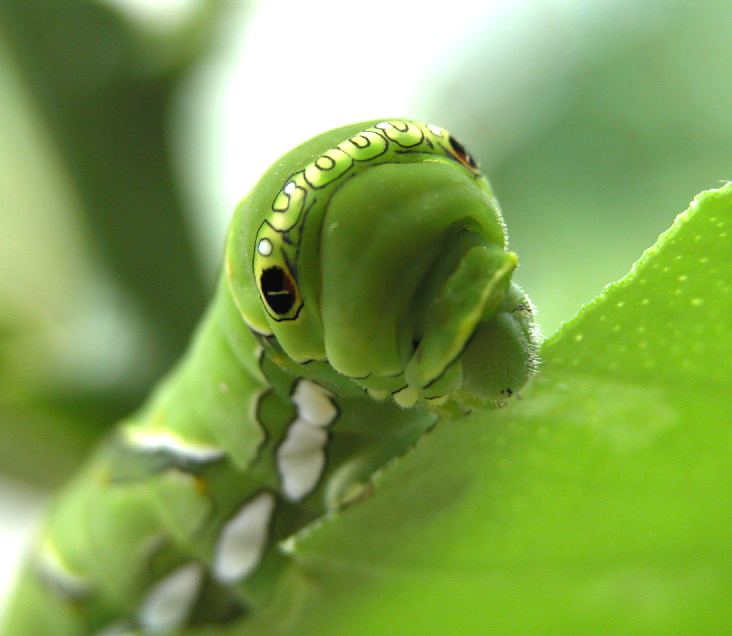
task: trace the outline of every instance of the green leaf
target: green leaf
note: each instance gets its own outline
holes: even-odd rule
[[[299,617],[280,633],[330,635],[416,634],[723,633],[732,629],[732,461],[732,407],[732,185],[701,194],[622,280],[610,287],[543,346],[543,370],[518,403],[499,412],[479,412],[466,419],[443,424],[376,479],[374,497],[303,533],[291,548],[306,588]],[[245,621],[235,633],[253,633]]]

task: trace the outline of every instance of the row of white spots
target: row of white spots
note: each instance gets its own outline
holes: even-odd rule
[[[297,408],[297,416],[288,429],[285,439],[277,450],[277,463],[286,497],[292,501],[299,501],[315,488],[321,476],[325,463],[325,449],[328,439],[327,427],[337,418],[337,410],[330,393],[317,384],[309,380],[300,380],[296,385],[292,399]]]
[[[313,490],[317,484],[325,463],[326,429],[338,416],[330,393],[312,381],[302,380],[297,383],[292,399],[297,408],[297,414],[276,454],[285,494],[290,500],[297,501]],[[217,545],[212,569],[216,580],[226,584],[234,584],[243,580],[252,573],[260,562],[267,545],[270,524],[275,508],[275,498],[270,492],[262,492],[246,503],[223,527]],[[191,563],[178,568],[156,583],[147,594],[140,607],[137,618],[143,629],[151,633],[165,633],[179,628],[185,624],[197,600],[204,573],[202,565]],[[167,431],[149,431],[129,427],[126,432],[128,442],[149,451],[165,451],[181,458],[199,462],[217,460],[225,454],[220,449],[193,443]],[[71,587],[78,583],[66,569],[55,567],[57,578],[64,577],[65,585]],[[125,625],[114,625],[110,633],[123,633]]]
[[[151,430],[135,427],[127,427],[124,431],[127,442],[131,445],[136,446],[148,452],[165,452],[181,459],[199,463],[215,461],[224,457],[225,453],[221,448],[204,444],[189,441],[172,432],[164,430]]]
[[[246,503],[223,528],[217,546],[213,566],[213,574],[221,583],[232,584],[238,583],[252,573],[258,564],[266,547],[270,522],[274,511],[275,500],[272,494],[265,491]],[[146,633],[157,634],[168,633],[185,625],[197,601],[205,571],[201,564],[193,562],[179,567],[153,585],[141,603],[137,618],[140,625]],[[109,636],[128,633],[129,625],[121,623],[107,627],[96,636]]]

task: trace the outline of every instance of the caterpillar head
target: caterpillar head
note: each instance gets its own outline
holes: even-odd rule
[[[402,120],[387,120],[330,131],[295,149],[271,168],[236,214],[226,251],[229,285],[243,317],[253,330],[275,337],[279,347],[297,364],[320,359],[379,398],[391,395],[404,407],[421,401],[438,406],[450,401],[474,406],[502,400],[523,385],[533,371],[536,339],[528,299],[510,280],[518,258],[505,249],[505,227],[489,185],[464,147],[442,128]]]

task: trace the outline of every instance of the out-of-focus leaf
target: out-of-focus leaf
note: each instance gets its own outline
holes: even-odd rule
[[[55,487],[69,478],[78,468],[81,460],[97,440],[100,432],[100,422],[105,422],[118,415],[120,410],[129,410],[130,400],[121,395],[116,408],[108,394],[104,395],[102,400],[95,394],[72,397],[65,394],[42,397],[35,395],[29,400],[7,401],[5,395],[0,403],[0,420],[3,428],[0,449],[0,463],[3,473],[25,482],[46,488]]]
[[[170,108],[177,84],[190,64],[203,52],[212,23],[216,2],[201,2],[202,10],[176,33],[159,35],[157,40],[111,6],[91,0],[8,0],[0,4],[0,35],[7,41],[36,101],[37,109],[55,139],[101,259],[141,309],[154,334],[158,356],[153,364],[158,373],[169,365],[182,350],[207,298],[207,291],[201,281],[191,239],[186,226],[180,188],[176,183],[168,135]]]
[[[198,0],[186,16],[167,29],[156,28],[111,4],[93,0],[10,0],[0,3],[0,81],[3,85],[3,139],[11,141],[0,152],[0,162],[12,176],[2,181],[6,228],[2,264],[6,278],[0,291],[0,319],[5,327],[0,346],[0,374],[5,390],[0,391],[0,465],[3,472],[44,485],[63,480],[98,434],[138,403],[154,379],[172,363],[184,347],[207,297],[185,219],[184,205],[169,142],[170,112],[177,87],[208,47],[226,0]],[[56,196],[56,210],[48,200]]]

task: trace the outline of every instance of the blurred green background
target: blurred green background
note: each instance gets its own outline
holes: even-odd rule
[[[477,155],[503,206],[513,247],[522,258],[517,277],[536,302],[543,331],[549,336],[608,283],[618,278],[673,220],[668,211],[682,211],[697,191],[716,186],[732,173],[730,106],[732,102],[732,5],[721,0],[705,2],[537,0],[405,4],[218,0],[0,0],[0,490],[0,571],[9,573],[45,493],[69,475],[97,436],[141,401],[151,385],[179,356],[214,284],[227,221],[234,206],[269,163],[292,146],[329,127],[380,116],[408,116],[445,125]]]

